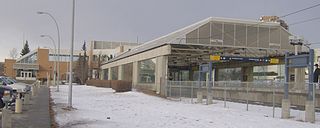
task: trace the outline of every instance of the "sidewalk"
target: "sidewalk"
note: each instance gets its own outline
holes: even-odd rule
[[[49,88],[43,86],[38,89],[38,92],[36,96],[32,97],[29,105],[23,105],[23,110],[21,114],[14,114],[14,112],[13,111],[12,118],[12,128],[49,128],[51,127],[51,123],[49,111],[49,97],[50,99],[49,92]],[[1,128],[1,123],[3,122],[0,122],[0,126]]]

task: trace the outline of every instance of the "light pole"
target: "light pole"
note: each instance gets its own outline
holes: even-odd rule
[[[45,37],[49,38],[52,42],[54,46],[54,56],[58,55],[56,54],[56,50],[57,51],[54,39],[49,35],[40,35],[40,37]],[[57,71],[56,66],[57,61],[55,57],[54,59],[54,76],[53,74],[54,78],[54,85],[56,85],[56,69]],[[49,55],[50,57],[50,54]]]
[[[37,12],[37,14],[41,14],[39,15],[43,14],[47,15],[52,18],[52,19],[55,23],[57,29],[58,43],[58,59],[57,63],[58,61],[57,68],[57,84],[58,82],[57,87],[57,91],[59,91],[59,86],[60,82],[59,84],[60,78],[60,32],[58,24],[56,20],[50,13],[46,12]]]
[[[72,28],[71,41],[70,56],[70,63],[69,74],[70,72],[69,77],[69,86],[68,101],[68,105],[67,107],[71,109],[72,107],[72,78],[73,74],[72,70],[73,56],[74,39],[74,27],[75,11],[75,0],[73,0],[72,15]]]

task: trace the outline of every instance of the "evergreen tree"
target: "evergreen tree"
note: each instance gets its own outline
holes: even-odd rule
[[[25,42],[24,47],[21,52],[20,55],[23,56],[30,52],[29,45],[28,46],[28,41],[26,39],[26,44]]]
[[[85,84],[88,77],[88,65],[87,58],[86,49],[87,51],[86,47],[86,43],[84,40],[84,45],[83,43],[82,49],[84,52],[84,56],[82,58],[82,64],[81,62],[82,68],[82,74],[81,77],[82,75],[81,79],[83,80],[83,84],[84,82]]]

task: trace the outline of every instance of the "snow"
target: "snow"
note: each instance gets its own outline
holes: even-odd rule
[[[189,99],[182,99],[182,101],[170,100],[141,93],[132,91],[123,93],[115,93],[111,88],[103,88],[81,85],[77,85],[73,86],[73,110],[66,110],[67,103],[68,89],[68,85],[61,85],[58,93],[54,87],[51,88],[51,94],[55,104],[54,109],[56,113],[56,120],[60,127],[87,128],[143,128],[211,128],[215,127],[222,128],[289,128],[320,128],[320,113],[316,113],[316,123],[314,124],[300,121],[304,119],[304,111],[291,110],[291,114],[295,117],[288,119],[280,119],[281,113],[281,109],[277,107],[275,114],[275,118],[272,117],[272,107],[253,105],[249,105],[249,111],[246,111],[246,105],[244,104],[227,102],[227,107],[224,108],[224,101],[214,101],[214,104],[209,105],[199,104],[193,104],[189,102]]]

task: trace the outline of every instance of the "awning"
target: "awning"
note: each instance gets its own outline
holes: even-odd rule
[[[30,70],[39,70],[39,64],[35,64],[23,63],[17,63],[13,65],[13,69],[17,69]]]

